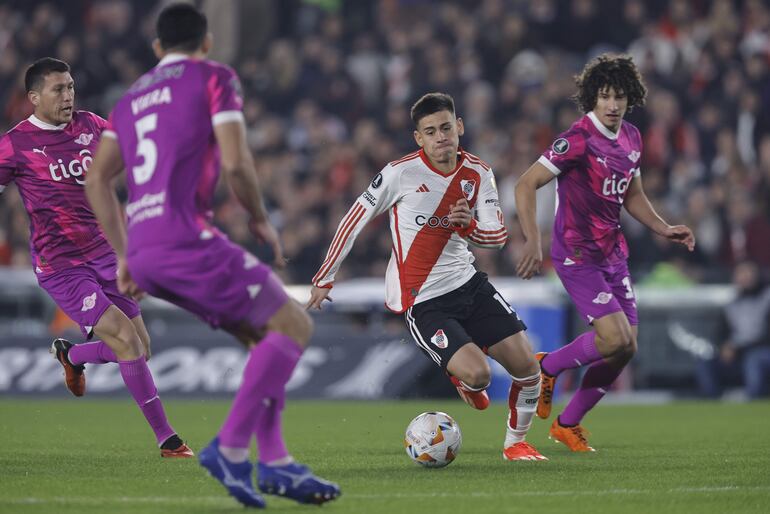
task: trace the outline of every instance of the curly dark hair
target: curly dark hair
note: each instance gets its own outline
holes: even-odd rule
[[[587,113],[595,108],[598,94],[601,90],[610,87],[616,91],[622,91],[626,94],[628,101],[628,113],[636,106],[643,106],[646,100],[647,90],[642,81],[641,75],[631,57],[627,55],[615,55],[605,53],[588,62],[580,74],[575,77],[577,92],[572,97],[582,112]]]

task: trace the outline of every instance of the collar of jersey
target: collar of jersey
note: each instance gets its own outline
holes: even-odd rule
[[[452,171],[446,173],[434,167],[427,156],[422,148],[420,149],[419,153],[420,157],[425,165],[432,171],[444,177],[447,177],[455,173],[462,165],[465,158],[465,154],[462,148],[460,146],[458,149],[458,156],[457,163],[455,167]]]
[[[33,114],[28,117],[28,121],[35,126],[41,129],[46,130],[63,130],[67,125],[67,123],[62,124],[58,125],[53,125],[43,121],[38,118]]]
[[[159,61],[157,65],[158,67],[184,60],[192,59],[189,55],[183,53],[173,52],[166,55]]]
[[[620,125],[616,134],[603,125],[596,115],[591,110],[587,115],[593,124],[600,133],[609,139],[614,140],[618,138],[620,131]],[[622,119],[621,121],[621,127],[622,125]]]

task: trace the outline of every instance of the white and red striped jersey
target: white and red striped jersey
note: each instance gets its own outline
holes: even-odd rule
[[[388,209],[393,243],[391,256],[386,273],[386,307],[400,314],[413,305],[447,293],[463,285],[475,274],[474,258],[468,247],[468,243],[487,248],[500,248],[506,243],[507,237],[493,173],[489,166],[475,156],[460,149],[458,156],[458,164],[452,172],[446,174],[433,167],[422,150],[410,154],[385,166],[342,219],[321,267],[311,282],[318,287],[331,287],[340,265],[351,249],[358,234],[371,219]],[[464,229],[450,226],[448,219],[450,209],[461,197],[467,200],[473,215],[471,225]]]

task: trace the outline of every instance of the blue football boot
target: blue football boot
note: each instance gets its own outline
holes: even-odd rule
[[[200,451],[199,460],[200,464],[207,470],[210,475],[220,481],[234,498],[246,507],[264,508],[266,504],[262,496],[255,491],[252,480],[253,463],[247,461],[240,463],[233,463],[227,460],[219,450],[219,441],[217,436],[207,447]]]
[[[335,499],[341,495],[339,486],[314,475],[307,466],[295,462],[284,466],[268,466],[262,463],[258,463],[258,487],[263,493],[281,496],[292,499],[300,503],[313,504],[321,504]]]

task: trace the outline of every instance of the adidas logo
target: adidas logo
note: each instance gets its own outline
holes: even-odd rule
[[[416,192],[430,192],[430,191],[427,186],[423,183],[419,188],[417,188]]]

